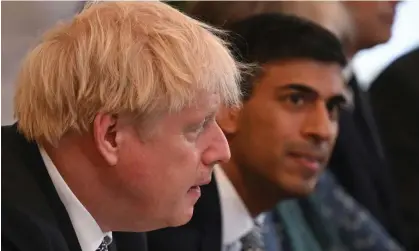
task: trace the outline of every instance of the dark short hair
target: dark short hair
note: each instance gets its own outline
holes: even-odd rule
[[[343,67],[346,65],[346,58],[339,40],[331,32],[312,22],[298,17],[277,13],[271,13],[258,15],[233,23],[225,28],[231,32],[229,40],[232,52],[237,60],[246,63],[254,64],[258,66],[251,73],[244,77],[241,86],[244,101],[250,97],[255,79],[260,76],[262,65],[279,61],[297,59],[309,59],[321,62],[338,64]]]

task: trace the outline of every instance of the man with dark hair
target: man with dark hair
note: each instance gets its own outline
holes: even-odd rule
[[[407,237],[405,232],[411,222],[407,224],[401,220],[405,214],[400,211],[399,197],[403,197],[406,193],[400,193],[400,184],[395,185],[388,165],[387,156],[391,164],[394,153],[387,152],[388,157],[383,151],[383,147],[377,131],[377,126],[372,113],[368,97],[358,82],[350,63],[345,70],[346,83],[352,92],[353,102],[353,109],[345,110],[341,113],[339,125],[339,133],[333,153],[329,163],[329,169],[338,182],[355,200],[369,211],[390,234],[405,246],[409,247],[410,243],[416,240]],[[358,52],[386,42],[390,39],[392,26],[398,1],[257,1],[221,2],[199,1],[190,10],[190,15],[217,26],[225,26],[232,22],[262,13],[273,12],[294,15],[308,19],[330,30],[339,38],[348,61]],[[384,116],[388,118],[385,108],[383,110]],[[393,99],[381,98],[386,102]],[[390,92],[391,96],[395,94],[394,90]],[[383,135],[384,142],[388,136]],[[402,186],[406,185],[402,179]],[[401,130],[388,130],[393,132]],[[406,161],[402,153],[402,159]],[[409,250],[417,250],[413,248]]]
[[[196,205],[193,218],[187,225],[176,228],[169,228],[148,233],[149,249],[153,251],[178,250],[190,251],[201,250],[215,251],[220,250],[278,250],[275,232],[280,233],[274,227],[275,215],[269,212],[279,202],[291,198],[305,197],[312,192],[329,158],[334,145],[338,130],[338,120],[341,107],[346,103],[345,90],[342,70],[346,63],[346,59],[339,42],[330,32],[310,22],[294,17],[277,14],[266,14],[235,23],[228,27],[232,32],[231,44],[233,53],[239,60],[256,66],[253,71],[244,78],[241,84],[243,95],[242,106],[238,108],[222,108],[217,117],[217,121],[227,138],[232,156],[228,163],[216,166],[212,181],[209,185],[203,187],[202,196]]]

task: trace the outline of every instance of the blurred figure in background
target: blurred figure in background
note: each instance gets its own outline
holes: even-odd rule
[[[372,84],[369,90],[371,103],[373,110],[383,142],[386,154],[390,162],[391,170],[397,186],[399,198],[401,202],[403,215],[403,220],[412,243],[412,250],[419,250],[419,142],[419,48],[417,48],[398,59],[382,72]]]
[[[220,27],[225,27],[232,23],[258,14],[279,12],[281,13],[298,14],[298,16],[309,19],[321,25],[330,30],[342,41],[348,39],[351,26],[348,20],[349,16],[341,4],[337,4],[333,2],[319,1],[311,1],[307,2],[303,1],[200,1],[189,4],[187,11],[192,16],[198,19]]]
[[[222,40],[211,32],[218,32],[211,27],[188,17],[164,3],[157,2],[102,2],[93,4],[69,21],[58,25],[45,34],[38,45],[27,54],[18,77],[14,106],[17,124],[2,127],[2,196],[1,200],[2,222],[2,238],[1,249],[7,251],[52,250],[91,251],[109,251],[147,250],[144,235],[138,232],[154,230],[162,227],[183,225],[191,219],[196,201],[200,196],[200,186],[210,182],[213,165],[231,158],[226,138],[214,118],[220,106],[236,106],[240,104],[240,91],[237,84],[240,77],[239,67]]]

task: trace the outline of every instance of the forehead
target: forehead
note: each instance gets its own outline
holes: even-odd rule
[[[373,12],[387,11],[392,9],[397,1],[343,1],[343,3],[348,9],[350,11],[354,14],[361,14],[359,13],[367,14]]]
[[[263,71],[261,76],[257,82],[255,88],[255,95],[257,91],[265,92],[263,91],[271,92],[291,84],[297,84],[306,86],[317,92],[322,96],[329,96],[342,93],[344,89],[344,82],[342,68],[338,63],[327,63],[311,60],[291,60],[289,61],[285,61],[263,65]]]

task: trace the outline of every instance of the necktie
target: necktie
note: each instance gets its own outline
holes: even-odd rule
[[[109,236],[106,235],[103,240],[99,247],[95,250],[98,251],[106,251],[110,250],[108,248],[108,246],[111,244],[112,240]]]
[[[258,223],[255,220],[255,224],[251,232],[250,232],[245,236],[241,239],[242,245],[242,251],[263,251],[265,250],[262,230],[262,226]]]

